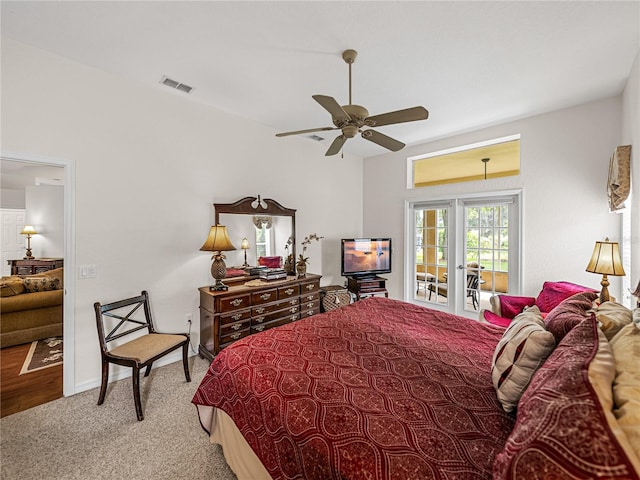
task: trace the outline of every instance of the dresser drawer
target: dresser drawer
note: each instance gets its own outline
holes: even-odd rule
[[[231,332],[220,336],[220,342],[221,346],[226,346],[223,344],[227,344],[238,340],[250,334],[250,328],[245,328],[247,329]]]
[[[300,303],[313,302],[311,301],[319,300],[320,296],[320,293],[316,291],[311,293],[301,295],[300,298]]]
[[[252,325],[251,330],[252,334],[261,332],[262,331],[279,326],[296,321],[300,318],[300,314],[291,314],[284,317],[268,322],[261,324],[256,325]]]
[[[286,308],[261,315],[255,315],[252,317],[251,324],[252,327],[256,325],[264,324],[277,319],[288,316],[293,315],[297,315],[300,311],[300,305],[294,305]]]
[[[299,286],[300,285],[289,285],[291,286],[282,287],[278,288],[278,299],[284,299],[292,297],[296,297],[298,296],[300,291]]]
[[[241,331],[246,329],[250,327],[251,321],[248,315],[245,320],[231,323],[224,324],[220,326],[220,338],[224,337],[232,333]]]
[[[302,311],[305,315],[310,311],[315,311],[315,313],[318,313],[320,305],[320,303],[319,299],[315,299],[311,301],[301,301],[300,307],[301,313]],[[314,313],[310,314],[313,315]]]
[[[250,295],[246,294],[233,297],[225,297],[219,299],[219,312],[222,313],[249,307],[251,304],[251,299]]]
[[[300,291],[301,295],[303,295],[314,292],[317,293],[320,291],[320,284],[319,280],[309,282],[300,284]]]
[[[276,288],[267,290],[263,290],[251,294],[251,305],[257,305],[265,303],[272,302],[278,299],[278,292]]]
[[[251,314],[251,309],[246,309],[241,311],[232,311],[232,312],[220,315],[220,321],[221,325],[240,321],[246,319],[250,318]]]
[[[283,309],[287,307],[298,306],[299,302],[298,296],[294,298],[288,299],[268,304],[258,305],[251,308],[252,316],[260,315],[264,315],[270,313],[274,311]]]

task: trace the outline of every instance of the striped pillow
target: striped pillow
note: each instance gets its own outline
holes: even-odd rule
[[[542,315],[538,307],[534,306],[527,309],[516,317],[504,333],[494,352],[492,363],[492,381],[499,400],[506,412],[515,410],[522,395],[535,372],[544,362],[554,349],[556,343],[554,335],[545,330]]]

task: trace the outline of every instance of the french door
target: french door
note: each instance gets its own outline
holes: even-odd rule
[[[408,203],[407,237],[410,241],[405,296],[406,300],[476,319],[480,309],[489,308],[489,297],[496,293],[518,292],[520,287],[521,229],[521,204],[520,191],[497,195],[449,198],[440,200]]]

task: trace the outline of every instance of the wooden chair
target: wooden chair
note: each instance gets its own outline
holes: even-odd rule
[[[108,381],[110,363],[126,366],[133,369],[132,376],[134,401],[138,421],[144,420],[140,396],[139,373],[141,368],[146,367],[145,377],[149,375],[153,362],[177,349],[182,348],[182,354],[185,377],[187,382],[191,381],[188,365],[189,334],[168,334],[156,332],[153,324],[148,293],[143,290],[139,296],[102,305],[98,301],[94,304],[102,361],[102,378],[98,406],[104,402]],[[147,330],[145,334],[134,338],[110,349],[107,344],[141,330]],[[117,319],[116,323],[107,319]],[[106,326],[114,323],[113,327]]]

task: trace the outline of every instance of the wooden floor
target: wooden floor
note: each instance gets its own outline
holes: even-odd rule
[[[62,397],[63,387],[63,368],[62,364],[22,375],[18,375],[29,350],[30,344],[24,344],[0,349],[0,417],[4,417]]]

